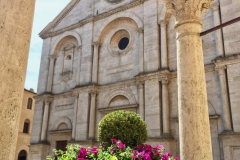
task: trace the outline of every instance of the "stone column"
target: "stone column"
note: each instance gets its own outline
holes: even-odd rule
[[[216,41],[216,46],[217,54],[218,56],[222,56],[224,55],[223,44],[222,33],[220,29],[215,31]],[[214,22],[214,26],[217,26],[221,24],[220,19],[219,3],[220,2],[215,2],[215,3],[211,5],[211,6],[213,10]]]
[[[0,81],[1,82],[0,103],[1,108],[0,115],[0,159],[7,160],[12,160],[14,159],[18,133],[19,124],[19,120],[21,113],[23,93],[27,64],[29,49],[33,18],[34,8],[35,4],[35,0],[28,1],[28,0],[4,0],[0,2],[0,36],[1,34],[0,42],[0,74],[1,72]]]
[[[78,48],[78,63],[77,76],[77,84],[75,85],[80,86],[80,78],[81,64],[81,58],[82,48],[80,45]]]
[[[48,76],[47,87],[47,92],[50,92],[48,93],[52,92],[53,77],[54,73],[54,65],[56,57],[55,55],[50,55],[52,56],[49,56],[50,61],[49,68]]]
[[[75,96],[74,110],[73,123],[72,136],[72,140],[75,141],[76,131],[77,121],[78,107],[78,103],[79,93],[75,93],[74,98]]]
[[[177,33],[177,67],[178,71],[177,75],[178,93],[179,136],[180,144],[180,158],[183,160],[201,160],[203,159],[212,160],[212,151],[210,129],[208,108],[205,75],[202,46],[202,40],[200,36],[200,33],[202,29],[202,23],[201,19],[203,11],[206,11],[210,8],[211,0],[187,0],[189,1],[175,0],[171,1],[163,0],[166,5],[170,3],[171,9],[175,11],[176,21],[175,29]]]
[[[145,119],[145,104],[144,97],[145,99],[144,94],[144,81],[142,81],[138,83],[139,91],[139,112],[140,116],[144,121]]]
[[[167,74],[165,73],[167,75],[163,75],[161,78],[162,88],[162,108],[163,124],[163,136],[171,137],[170,132],[170,111],[168,91],[168,72]]]
[[[143,28],[139,28],[138,30],[139,34],[139,72],[142,73],[144,72],[144,39],[143,32],[144,32]]]
[[[230,110],[228,95],[227,91],[227,87],[226,72],[225,73],[226,66],[222,66],[220,67],[216,67],[217,72],[218,71],[220,83],[221,89],[222,108],[222,117],[224,118],[222,118],[224,126],[224,131],[232,131],[231,117]]]
[[[44,111],[43,120],[42,124],[41,137],[40,141],[42,142],[46,142],[47,138],[47,130],[48,126],[49,114],[49,110],[50,104],[52,101],[52,99],[48,97],[46,97],[44,101]]]
[[[167,22],[168,21],[163,20],[159,21],[159,23],[161,27],[161,63],[162,67],[160,68],[168,68],[168,57],[167,53],[168,55],[167,50],[167,32],[166,28]]]
[[[90,92],[91,98],[90,113],[89,122],[89,139],[94,139],[95,137],[94,138],[95,134],[94,136],[95,128],[96,112],[96,99],[97,93],[95,91],[91,91],[93,92]]]
[[[92,76],[92,82],[93,84],[97,84],[98,78],[98,69],[99,57],[98,59],[99,55],[99,50],[100,44],[99,42],[95,42],[93,43],[94,49],[93,61]]]

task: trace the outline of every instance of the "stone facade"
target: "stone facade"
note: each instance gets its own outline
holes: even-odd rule
[[[31,88],[30,90],[24,89],[23,99],[22,104],[21,114],[19,123],[18,136],[17,144],[16,148],[15,159],[22,160],[27,160],[27,158],[29,155],[29,149],[30,141],[32,130],[33,119],[34,113],[35,103],[34,96],[36,96],[36,94]]]
[[[180,155],[179,132],[178,108],[177,63],[177,48],[176,33],[174,28],[176,21],[174,13],[169,14],[161,0],[125,0],[114,3],[116,1],[78,0],[72,0],[66,7],[40,34],[44,41],[43,46],[39,79],[34,119],[34,123],[30,149],[30,159],[39,160],[45,159],[46,155],[52,155],[52,149],[56,147],[56,142],[65,140],[69,143],[78,143],[85,146],[97,145],[97,127],[99,122],[104,115],[115,110],[123,109],[139,113],[147,124],[149,143],[154,144],[161,143],[175,155]],[[235,23],[220,30],[206,35],[202,37],[204,66],[205,70],[207,97],[213,156],[213,160],[234,160],[238,158],[240,153],[240,133],[239,102],[240,90],[238,86],[240,82],[239,76],[240,54],[238,47],[240,47],[239,24]],[[209,11],[203,14],[203,31],[237,17],[240,15],[239,0],[229,1],[225,0],[220,2],[214,1]],[[126,48],[121,50],[118,45],[122,38],[128,38],[129,42]],[[190,65],[186,65],[183,71],[187,73]],[[167,5],[167,9],[174,7]]]

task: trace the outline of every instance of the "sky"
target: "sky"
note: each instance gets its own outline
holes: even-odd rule
[[[62,10],[70,1],[71,0],[36,0],[35,9],[34,19],[33,23],[33,27],[30,46],[28,63],[27,72],[25,83],[25,88],[28,89],[33,88],[35,92],[37,92],[37,88],[38,80],[40,65],[42,46],[43,41],[39,36],[38,34],[44,29],[47,24],[51,22]]]

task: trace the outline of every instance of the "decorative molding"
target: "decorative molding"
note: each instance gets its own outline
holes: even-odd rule
[[[214,11],[218,11],[219,9],[219,4],[220,6],[219,2],[216,2],[212,4],[211,7],[213,10]]]
[[[118,110],[131,109],[137,109],[138,107],[138,105],[136,104],[132,105],[122,106],[113,107],[109,107],[99,108],[97,110],[101,112],[108,111]]]
[[[236,54],[234,55],[233,55],[225,57],[219,57],[211,61],[215,64],[216,69],[217,68],[221,66],[225,66],[230,65],[237,63],[240,63],[240,54]]]
[[[71,120],[67,117],[65,116],[61,116],[63,117],[59,117],[57,120],[56,119],[52,128],[52,131],[57,131],[58,126],[62,123],[64,123],[68,126],[68,130],[71,130],[72,128],[72,124]]]
[[[43,39],[44,39],[58,35],[66,31],[72,30],[76,28],[78,28],[86,24],[91,22],[95,22],[110,16],[119,12],[121,12],[134,7],[142,4],[146,1],[149,1],[147,0],[137,0],[133,2],[123,6],[121,6],[117,8],[107,12],[88,18],[82,20],[77,23],[62,29],[56,30],[58,31],[49,32],[49,30],[55,27],[64,17],[67,13],[71,11],[72,7],[80,1],[81,0],[75,0],[69,4],[69,9],[66,11],[63,10],[62,12],[66,14],[62,14],[58,15],[61,16],[58,18],[57,16],[56,20],[53,21],[55,22],[51,22],[42,32],[40,32],[39,36]],[[74,5],[71,4],[74,3]]]
[[[71,80],[72,80],[73,72],[72,71],[69,71],[61,73],[61,81],[66,83]]]

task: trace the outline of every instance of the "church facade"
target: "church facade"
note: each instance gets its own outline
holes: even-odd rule
[[[118,110],[126,110],[138,113],[147,124],[148,136],[148,143],[155,144],[162,143],[173,155],[179,155],[180,146],[179,141],[177,67],[175,21],[174,13],[167,12],[161,0],[72,0],[62,12],[40,33],[43,43],[41,62],[37,94],[35,98],[35,109],[31,140],[29,159],[40,160],[46,159],[46,155],[53,155],[52,151],[54,148],[63,149],[67,144],[76,143],[86,146],[97,145],[98,123],[105,114]],[[208,34],[202,37],[205,67],[208,102],[213,158],[215,160],[236,160],[240,155],[240,72],[240,40],[239,23],[235,23],[224,28]],[[211,6],[211,10],[203,15],[204,31],[240,16],[240,5],[238,0],[224,0],[220,2],[215,0]]]

